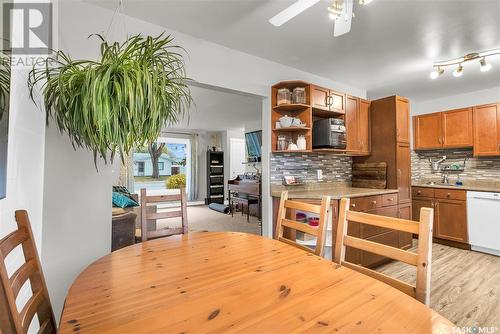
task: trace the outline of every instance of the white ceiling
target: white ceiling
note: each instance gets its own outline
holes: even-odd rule
[[[244,129],[246,124],[253,123],[262,118],[262,102],[261,98],[255,96],[245,95],[234,92],[203,87],[190,86],[190,90],[193,98],[194,103],[190,111],[190,117],[175,125],[175,129],[180,129],[204,131],[223,131],[229,129]]]
[[[490,72],[481,73],[477,63],[465,65],[464,77],[454,79],[449,72],[437,80],[429,80],[429,74],[433,61],[455,58],[470,52],[500,48],[500,0],[375,0],[367,6],[361,6],[355,1],[351,33],[334,38],[332,22],[327,17],[328,0],[322,1],[282,26],[274,27],[267,20],[291,4],[295,0],[234,0],[230,1],[186,0],[178,1],[124,0],[125,14],[178,31],[335,80],[340,82],[367,89],[371,98],[397,93],[415,99],[424,100],[500,86],[500,55],[491,60],[494,67]],[[112,9],[116,8],[117,0],[90,0],[95,4]]]

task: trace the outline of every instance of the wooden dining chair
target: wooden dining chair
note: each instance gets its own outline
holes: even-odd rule
[[[180,189],[179,194],[169,195],[156,195],[148,196],[145,187],[141,191],[141,224],[140,235],[142,241],[179,234],[184,234],[188,233],[187,206],[187,201],[185,188]],[[149,204],[157,205],[163,203],[171,203],[173,202],[180,202],[180,210],[172,211],[171,210],[163,212],[151,212],[148,209]],[[182,226],[178,228],[164,228],[158,229],[157,220],[163,219],[176,218],[181,217]],[[148,223],[152,221],[155,222],[156,228],[155,230],[148,229]]]
[[[349,211],[349,199],[342,199],[340,203],[339,212],[339,216],[335,247],[334,262],[352,269],[377,279],[415,298],[426,305],[430,304],[430,291],[432,244],[433,214],[433,209],[429,208],[421,208],[420,217],[419,222],[389,217],[380,216],[361,212]],[[415,286],[378,272],[350,262],[345,261],[346,246],[376,254],[407,263],[417,267],[416,283]],[[385,228],[414,234],[418,235],[418,249],[417,253],[359,238],[347,235],[348,227],[349,222],[353,222]]]
[[[57,329],[55,319],[41,265],[35,244],[27,212],[25,211],[15,211],[15,218],[17,223],[18,229],[4,237],[0,241],[0,277],[12,323],[15,328],[14,333],[22,334],[27,333],[31,323],[35,314],[37,315],[40,328],[38,332],[42,334],[49,333],[56,333]],[[25,261],[9,278],[7,270],[5,258],[19,246],[21,246]],[[28,280],[31,287],[32,295],[20,311],[17,309],[16,300],[21,289]]]
[[[288,191],[282,191],[278,214],[277,223],[275,234],[275,239],[315,254],[321,256],[323,255],[326,234],[326,230],[328,222],[328,215],[330,211],[330,206],[331,198],[328,196],[324,196],[321,201],[321,205],[312,204],[296,201],[288,200]],[[317,239],[316,245],[314,249],[310,248],[296,242],[296,240],[290,240],[284,236],[284,229],[285,227],[308,234],[315,236]],[[310,213],[319,214],[319,223],[318,227],[313,227],[305,223],[301,223],[293,219],[287,218],[287,208],[292,212],[292,218],[297,210]]]

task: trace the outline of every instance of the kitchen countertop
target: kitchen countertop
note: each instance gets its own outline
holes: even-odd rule
[[[351,198],[385,194],[398,193],[398,189],[381,189],[359,188],[351,187],[349,183],[339,182],[332,182],[328,183],[322,182],[324,183],[307,183],[303,185],[293,186],[275,185],[271,185],[271,195],[274,197],[280,197],[283,190],[288,190],[288,199],[320,199],[324,196],[331,196],[332,199],[337,200],[343,198]]]
[[[467,180],[463,181],[463,186],[456,186],[453,184],[445,185],[440,183],[442,180],[420,180],[418,181],[413,181],[411,186],[418,187],[439,188],[464,190],[473,191],[496,192],[500,192],[500,182],[495,180],[487,181],[472,181]],[[436,183],[432,185],[427,183],[432,181]]]

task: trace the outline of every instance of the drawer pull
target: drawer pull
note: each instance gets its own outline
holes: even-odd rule
[[[451,195],[451,193],[447,193],[447,197],[450,197]]]
[[[417,194],[420,195],[421,193],[420,189],[418,192],[417,190]]]
[[[386,199],[390,202],[391,202],[395,199],[391,198]]]
[[[355,207],[356,207],[356,204],[354,203],[350,206]]]
[[[371,203],[375,205],[376,203],[377,205],[377,201],[375,200],[374,199]]]

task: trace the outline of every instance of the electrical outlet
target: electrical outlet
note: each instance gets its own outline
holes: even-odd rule
[[[317,172],[317,180],[322,180],[323,178],[323,171],[320,169],[318,169]]]

